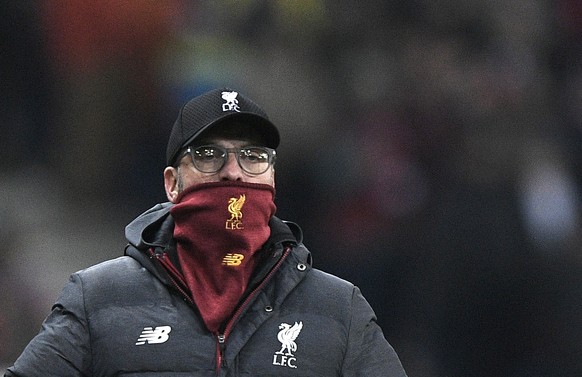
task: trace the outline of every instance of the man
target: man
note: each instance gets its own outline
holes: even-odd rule
[[[73,274],[37,335],[7,372],[5,376],[102,376],[125,375],[178,376],[406,376],[401,363],[376,323],[374,313],[355,285],[311,267],[311,255],[303,244],[300,227],[274,217],[275,162],[279,133],[262,109],[240,93],[229,89],[212,90],[191,100],[182,108],[170,134],[167,150],[168,167],[164,171],[165,189],[169,203],[158,204],[125,227],[128,244],[124,256]]]

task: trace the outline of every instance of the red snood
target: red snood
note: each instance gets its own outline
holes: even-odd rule
[[[169,210],[175,222],[174,237],[177,243],[177,253],[187,285],[208,329],[213,332],[218,331],[221,324],[230,317],[246,289],[257,261],[257,253],[270,236],[269,220],[275,214],[274,187],[264,184],[234,182],[214,182],[196,185],[188,188],[179,196],[177,203]]]

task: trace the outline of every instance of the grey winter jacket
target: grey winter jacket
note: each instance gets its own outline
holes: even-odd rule
[[[32,340],[5,376],[301,376],[378,376],[403,377],[405,373],[395,352],[386,340],[375,321],[375,314],[358,289],[350,283],[313,268],[309,251],[302,245],[300,228],[273,217],[271,224],[271,237],[264,250],[267,257],[239,308],[221,333],[213,334],[206,329],[195,306],[160,262],[164,254],[172,259],[172,236],[173,222],[169,213],[169,203],[156,206],[132,222],[125,230],[129,243],[125,256],[101,263],[73,274],[42,326],[40,333]]]

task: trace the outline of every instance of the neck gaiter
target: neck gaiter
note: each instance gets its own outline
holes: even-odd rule
[[[170,211],[175,223],[174,236],[177,246],[177,252],[184,277],[194,300],[208,329],[213,332],[217,332],[221,324],[230,317],[246,289],[257,261],[257,254],[270,235],[269,221],[276,209],[274,202],[274,189],[271,185],[237,182],[213,182],[193,186],[185,190]]]

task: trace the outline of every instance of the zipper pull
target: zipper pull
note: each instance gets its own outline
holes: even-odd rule
[[[225,340],[226,338],[224,334],[217,334],[217,346],[216,361],[217,377],[220,373],[220,371],[223,366],[224,363],[223,356],[225,345]]]

